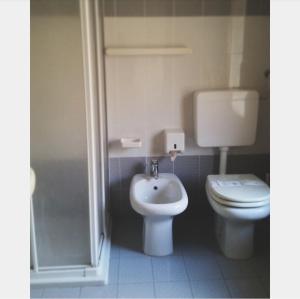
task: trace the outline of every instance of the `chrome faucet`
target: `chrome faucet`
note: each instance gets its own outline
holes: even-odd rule
[[[158,179],[158,160],[151,160],[151,176],[155,178],[156,179]]]

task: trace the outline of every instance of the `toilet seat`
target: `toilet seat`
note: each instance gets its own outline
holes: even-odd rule
[[[269,186],[253,174],[241,174],[237,175],[209,175],[207,178],[207,190],[213,200],[222,205],[239,208],[251,208],[260,207],[269,204]]]
[[[269,199],[264,200],[259,202],[252,202],[254,203],[248,202],[244,203],[229,201],[231,200],[225,200],[217,197],[209,191],[210,193],[211,198],[218,203],[222,205],[230,207],[243,208],[251,208],[260,207],[269,204]]]

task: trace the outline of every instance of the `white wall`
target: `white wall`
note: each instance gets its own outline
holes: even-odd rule
[[[253,88],[259,91],[261,95],[259,120],[256,144],[252,147],[242,148],[232,151],[240,153],[264,153],[269,152],[269,101],[268,80],[264,76],[264,71],[269,68],[269,17],[262,16],[252,17],[208,16],[199,16],[195,17],[105,17],[105,46],[167,46],[182,45],[192,48],[193,54],[184,56],[165,56],[106,57],[106,69],[109,152],[111,157],[121,156],[140,156],[163,155],[162,130],[166,128],[184,128],[186,135],[186,154],[212,154],[214,150],[199,148],[195,143],[193,137],[192,106],[192,94],[195,90],[225,88],[236,85],[247,88]],[[144,145],[139,149],[124,150],[120,146],[119,140],[123,137],[140,137]],[[242,22],[242,30],[238,29]]]

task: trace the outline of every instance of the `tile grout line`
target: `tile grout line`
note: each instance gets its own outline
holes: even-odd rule
[[[44,298],[45,288],[42,288],[41,298]]]
[[[152,274],[153,281],[152,285],[153,283],[153,288],[154,298],[157,298],[156,291],[155,282],[154,271],[154,267],[152,257],[150,257],[151,266]]]
[[[117,274],[116,285],[117,291],[116,298],[118,298],[119,294],[119,277],[120,267],[120,263],[121,255],[119,246],[117,246],[118,250],[117,267]],[[110,284],[109,280],[108,283],[109,284]],[[113,235],[112,236],[113,238]]]
[[[184,267],[188,280],[188,282],[192,296],[192,298],[196,298],[196,294],[195,296],[194,292],[192,285],[192,282],[188,274],[188,270],[187,272],[185,261],[183,256],[184,263]]]
[[[233,296],[231,292],[229,287],[226,282],[225,276],[223,272],[223,270],[219,262],[218,263],[218,259],[215,257],[214,257],[216,262],[221,274],[222,278],[223,281],[230,297],[233,298]]]
[[[182,257],[184,265],[184,268],[187,275],[188,281],[188,282],[192,296],[192,298],[196,298],[196,297],[193,290],[192,285],[192,281],[189,274],[187,270],[186,260],[184,254]]]
[[[121,256],[120,249],[119,250],[119,256],[117,266],[118,264],[117,269],[117,280],[116,284],[117,290],[116,298],[119,298],[119,288],[120,282],[119,284],[120,269]]]
[[[82,287],[80,287],[79,293],[79,297],[77,298],[81,298],[82,291]]]
[[[265,292],[267,294],[264,294],[270,297],[269,293],[271,292],[267,289],[267,287],[263,281],[262,278],[258,277],[255,277],[255,278],[261,286]]]
[[[270,297],[270,286],[268,287],[266,282],[264,281],[263,276],[259,275],[259,271],[260,272],[257,268],[256,266],[255,269],[255,274],[256,274],[255,278],[258,279],[261,284],[265,290],[268,296]],[[269,266],[269,273],[270,273],[270,264]],[[269,274],[269,278],[270,278],[270,274]],[[257,267],[257,264],[256,265]]]

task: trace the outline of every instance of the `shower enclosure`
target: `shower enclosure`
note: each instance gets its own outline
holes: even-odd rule
[[[60,284],[88,282],[93,283],[107,283],[110,245],[109,216],[107,210],[107,178],[106,119],[103,51],[102,0],[31,0],[31,156],[31,166],[36,174],[36,187],[31,200],[32,205],[31,248],[31,285],[50,284]]]

